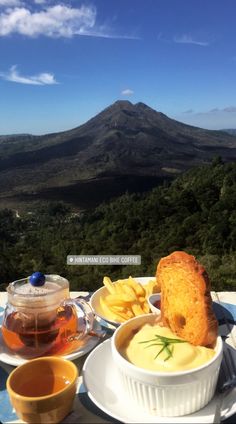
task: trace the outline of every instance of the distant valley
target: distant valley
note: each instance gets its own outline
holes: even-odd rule
[[[211,162],[214,157],[221,156],[224,161],[236,161],[236,130],[217,131],[207,130],[187,125],[174,120],[142,103],[133,104],[127,101],[117,101],[84,124],[69,131],[38,136],[26,134],[0,136],[0,207],[14,207],[22,205],[29,207],[31,203],[35,201],[62,200],[78,208],[89,208],[127,191],[134,192],[148,190],[158,184],[165,179],[171,179],[181,173],[199,164]]]

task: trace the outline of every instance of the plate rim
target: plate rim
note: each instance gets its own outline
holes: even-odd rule
[[[91,360],[95,361],[94,355],[96,356],[98,351],[103,348],[104,352],[104,364],[107,364],[106,359],[108,346],[111,345],[111,338],[104,341],[94,348],[90,353],[86,359],[82,368],[83,384],[85,385],[86,391],[89,397],[96,406],[104,412],[111,417],[116,419],[124,423],[126,422],[127,418],[118,415],[114,413],[100,402],[93,393],[91,393],[88,386],[86,377],[87,371],[85,370],[89,368],[89,363]],[[171,417],[153,416],[149,415],[155,419],[155,423],[171,423],[169,422],[176,423],[180,423],[182,418],[194,416],[194,412],[193,414],[175,417]],[[230,411],[228,407],[222,418],[222,421],[236,414],[236,397],[234,401],[231,406]],[[111,354],[110,356],[109,369],[111,372],[111,364],[114,364]],[[137,423],[137,419],[133,419],[131,422],[129,416],[129,422]],[[212,421],[198,421],[196,420],[195,423],[200,422],[198,423],[209,422],[209,423]],[[214,396],[210,402],[214,402],[214,398],[216,401],[217,395]],[[197,419],[201,418],[201,416],[196,416]],[[148,417],[148,413],[144,411],[144,412]],[[208,406],[208,403],[202,410]],[[197,413],[201,411],[201,409],[196,412]],[[189,423],[192,421],[185,421]],[[212,413],[210,416],[213,418]],[[151,422],[154,423],[154,421]]]
[[[73,352],[69,354],[64,355],[60,355],[62,358],[70,360],[74,360],[85,355],[91,351],[93,349],[94,349],[99,342],[99,338],[94,336],[91,336],[91,337],[85,345],[83,349],[81,351],[80,349]],[[11,353],[6,351],[7,352],[0,352],[0,362],[9,365],[16,367],[25,363],[31,360],[31,359],[22,358],[22,357],[12,354]],[[100,331],[102,328],[100,323],[95,319],[94,322],[94,326],[96,330],[96,331]],[[3,346],[7,351],[7,347],[5,347],[2,337],[1,324],[0,326],[0,346]]]

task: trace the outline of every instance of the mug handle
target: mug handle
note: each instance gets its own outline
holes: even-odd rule
[[[72,299],[68,299],[63,302],[63,305],[68,305],[73,306],[83,312],[83,316],[80,318],[83,318],[85,325],[85,330],[83,331],[78,331],[74,334],[72,334],[68,337],[68,341],[79,340],[83,338],[87,335],[92,332],[94,324],[94,314],[90,304],[80,297],[79,297]]]

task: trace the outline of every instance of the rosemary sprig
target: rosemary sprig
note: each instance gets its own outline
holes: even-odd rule
[[[174,355],[173,354],[174,346],[170,346],[178,343],[184,343],[187,341],[178,339],[165,337],[157,334],[155,334],[155,338],[153,339],[148,340],[139,342],[140,344],[145,343],[152,343],[145,347],[146,348],[153,346],[162,346],[158,353],[156,355],[154,359],[156,359],[160,354],[162,352],[165,350],[167,353],[167,357],[163,360],[165,361]]]

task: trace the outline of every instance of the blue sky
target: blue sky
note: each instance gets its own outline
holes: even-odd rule
[[[41,134],[69,129],[78,126],[118,99],[129,100],[134,103],[141,101],[177,120],[208,129],[236,128],[236,0],[230,0],[66,0],[0,0],[0,134],[25,133]]]

